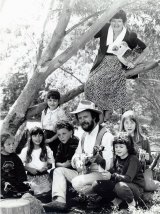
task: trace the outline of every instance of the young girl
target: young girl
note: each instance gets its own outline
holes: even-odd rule
[[[19,156],[24,164],[25,168],[27,172],[27,177],[28,181],[31,185],[31,189],[34,191],[34,195],[37,195],[48,192],[51,190],[51,184],[49,180],[49,175],[47,171],[50,168],[54,168],[55,164],[52,151],[49,147],[45,145],[45,141],[44,134],[42,129],[38,127],[34,127],[30,132],[30,140],[28,146],[24,148]]]
[[[136,153],[134,149],[134,145],[131,137],[127,135],[127,133],[122,132],[114,138],[113,145],[113,150],[115,158],[114,161],[113,167],[109,171],[104,173],[103,176],[104,180],[97,181],[93,183],[93,191],[95,192],[104,198],[108,201],[113,201],[111,202],[115,205],[119,205],[122,201],[124,201],[128,204],[128,208],[130,209],[134,208],[136,204],[135,201],[136,200],[140,197],[143,191],[144,185],[144,179],[141,165],[136,155],[135,156]]]
[[[126,111],[122,116],[120,127],[120,131],[124,131],[131,135],[134,143],[135,148],[139,156],[139,158],[143,166],[143,169],[148,168],[148,167],[152,162],[153,159],[152,159],[150,147],[149,141],[141,134],[138,120],[134,112],[130,110],[128,111]]]
[[[58,144],[59,146],[60,142],[55,131],[55,127],[56,123],[60,120],[66,120],[67,118],[67,117],[63,109],[61,108],[60,107],[60,93],[56,90],[50,90],[47,95],[47,101],[46,99],[47,105],[47,106],[45,110],[43,110],[41,118],[42,129],[44,130],[46,141],[45,141],[49,146],[53,152],[55,158],[57,152]]]
[[[12,137],[8,134],[3,134],[0,136],[1,142],[1,193],[1,197],[14,197],[19,193],[23,193],[29,190],[29,187],[23,183],[28,180],[27,179],[27,178],[24,167],[22,162],[15,152],[14,138]]]
[[[74,136],[74,128],[69,122],[65,121],[61,120],[63,121],[59,121],[56,125],[56,132],[58,137],[61,142],[58,147],[58,149],[55,160],[56,164],[57,167],[61,167],[72,168],[71,166],[71,162],[72,156],[73,156],[78,145],[79,140],[78,138]]]

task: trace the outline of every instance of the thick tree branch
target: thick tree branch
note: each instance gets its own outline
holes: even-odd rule
[[[74,98],[80,94],[83,93],[84,89],[84,85],[81,85],[76,88],[71,90],[65,94],[61,96],[61,100],[60,103],[63,104]],[[45,109],[47,105],[46,102],[42,102],[44,103],[41,103],[37,105],[33,106],[29,108],[26,115],[26,119],[32,118],[35,114],[36,115],[40,114],[43,110],[44,109]]]
[[[64,37],[65,35],[65,31],[70,19],[71,14],[74,0],[65,0],[64,2],[63,9],[56,27],[56,29],[55,29],[51,40],[42,57],[42,59],[39,64],[39,65],[43,66],[54,57],[55,54],[61,45]]]
[[[48,12],[43,25],[43,29],[41,35],[41,41],[39,45],[39,47],[37,53],[37,65],[42,55],[43,50],[43,46],[45,31],[46,27],[51,14],[54,1],[55,0],[51,0],[49,7],[49,12]]]
[[[159,66],[158,61],[153,61],[148,63],[142,64],[141,64],[137,66],[133,69],[128,70],[125,75],[126,75],[127,78],[129,78],[135,75],[143,72],[148,71],[151,69],[155,68],[155,67]]]

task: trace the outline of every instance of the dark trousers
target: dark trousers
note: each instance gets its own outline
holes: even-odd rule
[[[94,182],[92,186],[93,186],[93,191],[99,195],[107,200],[108,202],[113,200],[116,196],[117,197],[129,203],[130,203],[134,200],[132,199],[138,200],[138,199],[141,195],[143,193],[143,189],[137,186],[136,184],[132,183],[128,183],[122,182],[114,183],[113,181],[107,180],[101,180]]]

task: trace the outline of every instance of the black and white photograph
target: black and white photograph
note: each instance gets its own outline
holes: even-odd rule
[[[6,214],[160,214],[160,0],[4,0],[0,0],[0,139],[1,165],[0,213]]]

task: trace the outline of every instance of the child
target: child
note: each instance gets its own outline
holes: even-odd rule
[[[124,131],[131,135],[133,140],[134,144],[136,150],[139,155],[139,158],[143,166],[143,169],[148,168],[148,167],[152,162],[153,160],[151,154],[150,145],[148,140],[140,133],[140,129],[138,119],[137,119],[135,114],[133,111],[129,110],[130,111],[126,111],[122,116],[120,127],[120,131]]]
[[[74,136],[74,128],[69,122],[65,121],[61,120],[63,121],[59,121],[56,125],[56,132],[58,137],[61,142],[58,147],[58,148],[55,160],[56,164],[57,167],[61,167],[72,168],[71,166],[71,162],[72,156],[73,156],[78,145],[79,140],[78,138]]]
[[[127,134],[123,132],[124,133],[119,133],[119,135],[114,138],[113,145],[113,150],[115,158],[114,161],[113,167],[109,171],[104,173],[103,176],[104,180],[97,181],[93,183],[93,191],[110,201],[115,205],[119,205],[121,201],[125,201],[128,205],[129,210],[134,209],[134,208],[136,204],[135,201],[136,200],[140,197],[143,191],[144,185],[144,179],[142,170],[141,165],[136,155],[135,156],[136,153],[134,149],[134,145],[131,137],[127,135]]]
[[[63,109],[61,108],[60,107],[60,93],[56,90],[50,90],[47,95],[47,108],[44,110],[43,110],[41,118],[42,129],[44,130],[46,141],[44,142],[48,143],[49,146],[53,152],[55,158],[57,150],[57,149],[60,142],[55,131],[55,127],[57,122],[60,120],[66,120],[67,118],[67,117]]]
[[[51,190],[51,184],[49,180],[49,175],[47,171],[50,168],[54,168],[55,164],[52,151],[49,147],[45,145],[45,141],[44,134],[42,129],[38,127],[34,127],[30,132],[30,138],[29,145],[22,150],[20,155],[19,156],[24,164],[25,168],[27,172],[27,179],[31,186],[31,188],[34,192],[34,195],[37,195],[48,192]]]
[[[1,185],[2,197],[15,197],[20,194],[17,193],[23,193],[28,191],[29,189],[29,187],[22,182],[28,181],[27,180],[27,178],[24,167],[22,162],[15,152],[14,138],[8,134],[2,134],[1,137]]]
[[[153,191],[157,190],[160,186],[160,182],[153,180],[153,177],[152,166],[150,166],[153,160],[152,156],[151,155],[151,151],[149,141],[148,142],[147,138],[143,137],[141,133],[140,134],[140,129],[138,121],[134,112],[130,110],[128,111],[126,111],[122,116],[120,127],[120,131],[125,131],[132,136],[132,137],[136,151],[137,150],[140,162],[141,162],[143,169],[145,181],[145,191]]]

